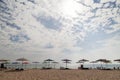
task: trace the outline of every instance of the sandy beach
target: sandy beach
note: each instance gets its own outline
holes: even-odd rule
[[[32,70],[17,71],[0,71],[0,80],[120,80],[120,70],[46,70],[34,69],[30,69]]]

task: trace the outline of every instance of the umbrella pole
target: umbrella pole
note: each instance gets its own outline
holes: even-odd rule
[[[50,68],[50,60],[49,63],[49,67],[47,68]]]
[[[37,68],[37,63],[36,65],[36,70]]]
[[[55,63],[54,65],[54,70],[55,68]]]
[[[94,66],[94,62],[93,65],[93,70],[95,67]]]
[[[67,61],[66,63],[66,69],[67,67]]]
[[[84,61],[83,63],[83,68],[84,66]]]
[[[108,64],[106,62],[106,68],[108,68]]]
[[[50,61],[48,61],[48,68],[50,68]]]
[[[26,63],[25,65],[25,70],[26,68]]]
[[[102,68],[102,61],[101,63],[101,70]]]
[[[22,69],[23,67],[23,60],[22,62]]]

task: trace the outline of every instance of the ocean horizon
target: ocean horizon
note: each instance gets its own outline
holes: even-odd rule
[[[46,68],[49,66],[46,64],[38,63],[40,64],[32,64],[34,63],[26,64],[13,64],[9,63],[11,64],[5,64],[5,67],[10,68],[19,68],[30,69],[37,68],[42,69],[43,67]],[[117,68],[115,69],[120,68],[120,64],[101,64],[95,63],[97,64],[83,64],[85,68],[90,68],[95,69],[99,67],[108,68],[112,69]],[[61,68],[59,67],[65,67],[65,65],[61,65],[59,64],[55,66],[52,64],[48,67],[59,69]],[[68,65],[68,68],[73,69],[79,69],[77,68],[81,66],[77,64],[78,65]]]

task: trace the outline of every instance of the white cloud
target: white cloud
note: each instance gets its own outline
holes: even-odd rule
[[[113,2],[117,0],[115,0],[101,0],[101,3],[105,3],[110,1]]]
[[[109,1],[107,0],[101,0],[101,3],[97,4],[93,4],[93,0],[85,0],[84,2],[80,2],[78,3],[72,0],[71,1],[73,2],[69,2],[69,0],[68,0],[64,3],[65,0],[59,0],[51,1],[45,0],[43,1],[35,0],[35,3],[29,2],[25,1],[27,0],[24,0],[16,2],[14,1],[7,3],[9,5],[7,5],[12,11],[12,15],[11,15],[14,19],[10,21],[10,22],[20,26],[21,30],[16,30],[15,28],[9,27],[6,23],[2,21],[2,26],[6,27],[3,30],[0,26],[0,43],[0,48],[3,53],[0,53],[0,54],[4,56],[8,54],[10,55],[11,54],[16,57],[21,56],[25,54],[26,58],[29,54],[29,57],[33,58],[32,55],[36,54],[37,56],[39,55],[42,57],[48,57],[49,54],[51,56],[49,57],[54,57],[58,56],[58,58],[67,57],[76,60],[80,57],[86,57],[91,59],[95,57],[98,58],[104,57],[104,53],[109,54],[110,55],[106,55],[106,58],[112,58],[112,56],[114,56],[113,58],[117,58],[118,55],[119,57],[118,49],[120,46],[116,45],[114,47],[115,42],[119,42],[117,40],[111,39],[112,41],[106,40],[109,41],[104,43],[106,43],[104,47],[96,50],[91,50],[91,52],[87,54],[87,51],[81,51],[84,49],[80,46],[78,47],[74,47],[77,42],[77,40],[84,41],[88,34],[92,32],[94,33],[98,31],[99,33],[99,29],[104,29],[105,32],[109,34],[117,31],[120,29],[119,25],[120,25],[119,20],[118,7],[111,10],[112,9],[103,9],[102,7],[103,3]],[[57,21],[63,25],[60,25],[60,30],[56,30],[51,28],[48,28],[39,21],[37,21],[35,17],[41,17],[39,16],[43,16],[43,18],[47,18],[51,17],[52,19]],[[20,33],[23,33],[27,35],[30,39],[30,40],[25,42],[21,44],[17,43],[14,43],[9,40],[9,34],[13,34],[16,35]],[[108,18],[112,17],[114,20],[119,23],[111,26],[105,26],[109,23]],[[72,54],[66,55],[66,53],[62,53],[62,50],[66,48],[70,50]],[[52,44],[53,48],[49,49],[45,49],[45,44]],[[114,28],[111,30],[105,29],[109,27]],[[9,15],[4,13],[2,14],[7,17],[9,16]],[[96,9],[96,12],[92,12],[93,9]],[[110,44],[108,43],[112,43],[113,40],[114,44]],[[116,54],[115,55],[112,53],[116,52]],[[63,11],[67,11],[68,12],[63,12]],[[120,1],[116,2],[119,3],[119,2]],[[4,19],[2,18],[0,18],[0,19]],[[71,3],[74,2],[73,4]]]
[[[119,44],[120,46],[119,38],[120,40],[119,35],[118,35],[114,37],[106,40],[101,41],[104,42],[104,46],[100,48],[95,50],[91,50],[89,54],[91,56],[91,60],[93,57],[93,61],[95,59],[101,58],[104,58],[113,60],[119,58],[120,54],[119,53],[119,46],[120,48]]]

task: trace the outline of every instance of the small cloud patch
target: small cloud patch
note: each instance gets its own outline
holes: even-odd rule
[[[50,16],[46,17],[47,16],[38,16],[40,17],[35,17],[37,20],[39,22],[47,28],[50,29],[57,30],[61,30],[62,26],[62,24],[59,19],[56,19]]]
[[[47,46],[46,44],[44,48],[54,48],[54,46],[50,43],[47,44]]]
[[[94,3],[100,3],[101,0],[93,0]]]
[[[15,34],[17,35],[10,34],[10,38],[9,38],[11,42],[16,43],[23,43],[31,39],[25,34]]]

